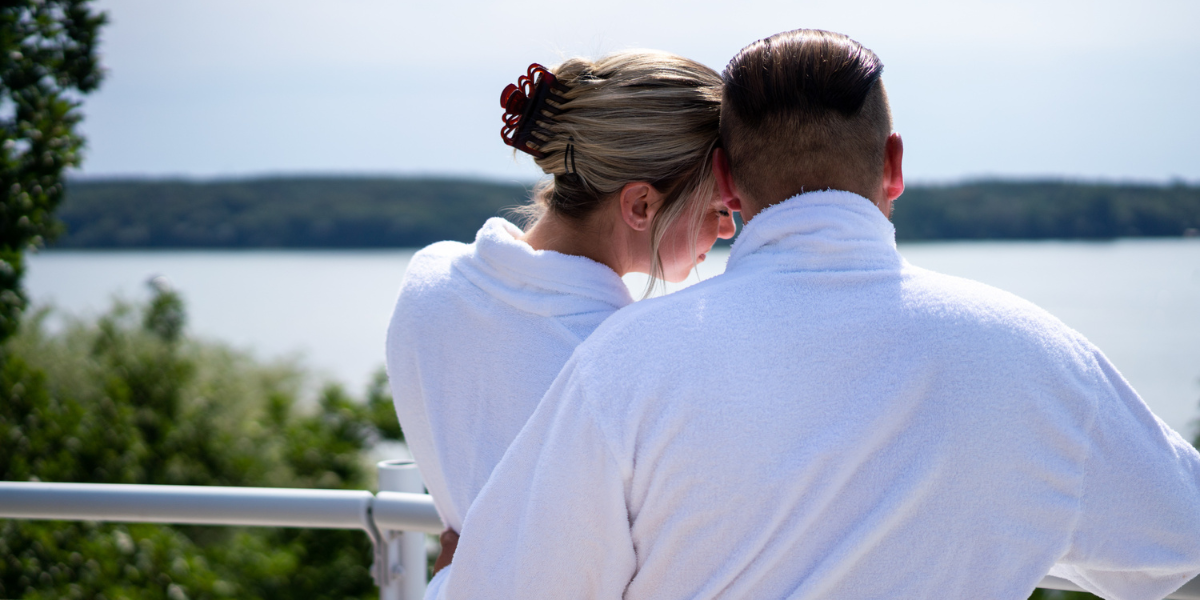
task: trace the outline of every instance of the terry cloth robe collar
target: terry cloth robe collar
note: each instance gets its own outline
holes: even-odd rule
[[[873,203],[861,196],[847,191],[825,190],[800,194],[763,210],[748,222],[733,245],[725,272],[764,268],[774,270],[820,271],[898,270],[906,264],[896,249],[894,226]]]
[[[452,264],[465,278],[492,296],[518,309],[542,316],[553,317],[601,311],[613,311],[631,303],[632,298],[622,279],[609,267],[584,257],[563,254],[547,250],[535,250],[527,243],[518,239],[523,233],[516,226],[501,218],[490,218],[477,234],[473,252],[457,257]]]

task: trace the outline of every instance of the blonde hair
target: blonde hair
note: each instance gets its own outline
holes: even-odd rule
[[[559,115],[542,114],[538,120],[550,134],[533,139],[544,156],[534,162],[553,179],[540,182],[534,190],[532,204],[519,211],[532,221],[548,211],[574,219],[584,219],[631,181],[649,181],[664,197],[651,225],[651,284],[664,276],[659,250],[667,229],[679,219],[688,219],[692,246],[715,186],[711,171],[711,155],[719,140],[721,78],[713,69],[685,58],[665,52],[640,50],[615,53],[596,60],[571,58],[549,70],[567,87]]]

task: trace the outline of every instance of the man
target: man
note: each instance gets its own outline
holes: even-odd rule
[[[1151,413],[1098,349],[1048,314],[1004,291],[912,267],[897,253],[888,214],[903,188],[901,139],[893,134],[880,63],[872,52],[840,34],[803,30],[776,35],[745,48],[726,69],[721,128],[725,149],[716,153],[714,170],[725,201],[749,222],[733,247],[725,274],[670,296],[635,304],[614,315],[577,350],[468,513],[454,565],[435,580],[434,591],[450,598],[890,598],[1026,598],[1048,572],[1111,599],[1162,598],[1200,572],[1200,455]]]

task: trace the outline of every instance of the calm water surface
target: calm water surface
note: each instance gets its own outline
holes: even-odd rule
[[[98,314],[107,308],[115,296],[136,300],[149,296],[143,283],[153,275],[166,275],[188,301],[191,331],[203,337],[223,340],[263,357],[298,356],[327,376],[360,389],[382,363],[385,331],[397,290],[413,250],[384,251],[44,252],[30,257],[26,284],[35,302],[50,303],[75,314]],[[1200,396],[1200,239],[1170,239],[1103,242],[966,242],[901,244],[901,251],[910,263],[941,272],[975,279],[1020,295],[1055,315],[1099,345],[1158,415],[1179,432],[1189,434]],[[700,268],[702,278],[720,274],[729,252],[717,249]],[[626,279],[635,297],[640,297],[646,280],[633,275]]]

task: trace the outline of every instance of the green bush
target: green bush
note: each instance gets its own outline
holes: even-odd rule
[[[305,375],[295,364],[266,364],[222,345],[184,336],[185,311],[179,296],[162,287],[145,307],[120,304],[94,322],[65,318],[61,326],[50,327],[48,310],[33,314],[0,353],[0,480],[367,489],[374,483],[365,452],[379,440],[400,438],[400,431],[382,372],[359,402],[337,386],[327,386],[306,409],[302,400]],[[356,531],[127,525],[0,520],[0,597],[141,599],[272,598],[370,598],[378,594],[369,575],[372,551],[366,535]]]

